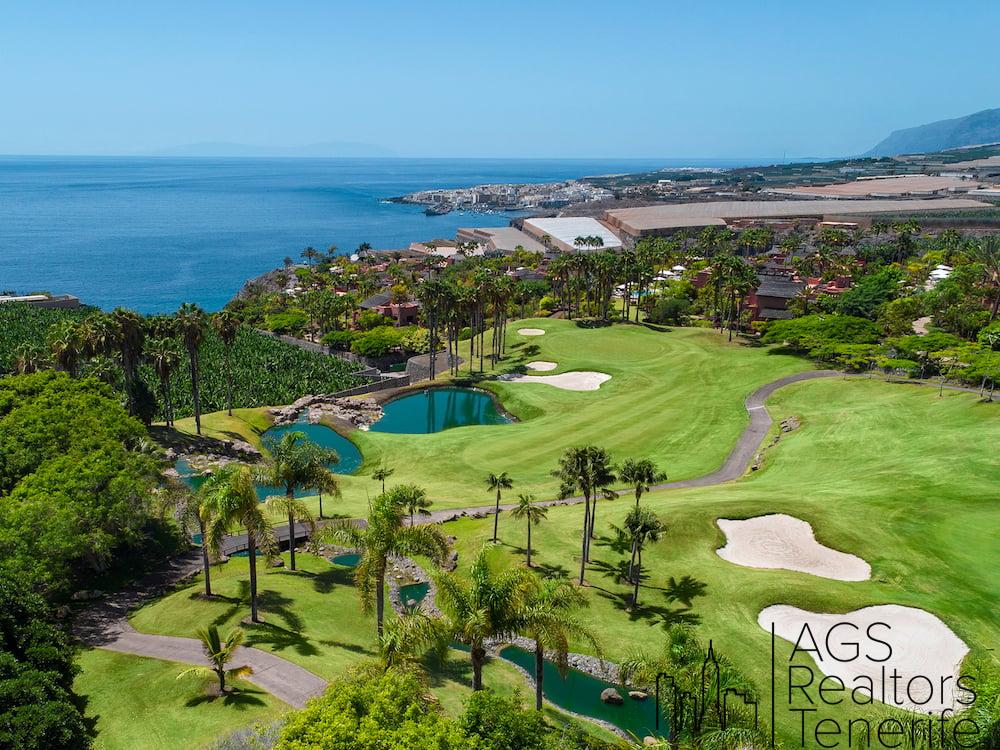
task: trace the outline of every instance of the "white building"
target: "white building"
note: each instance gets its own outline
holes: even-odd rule
[[[540,241],[547,237],[554,247],[567,252],[595,252],[607,249],[620,249],[622,245],[621,239],[606,225],[591,217],[562,217],[558,218],[533,218],[524,220],[523,227],[525,232]],[[578,238],[588,237],[599,238],[603,244],[595,247],[577,243]]]

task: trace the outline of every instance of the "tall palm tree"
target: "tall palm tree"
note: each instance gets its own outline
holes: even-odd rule
[[[629,458],[624,461],[618,472],[618,478],[620,482],[634,489],[636,507],[639,506],[641,495],[649,490],[651,485],[666,481],[669,477],[663,472],[658,470],[654,463],[648,459],[635,459]]]
[[[364,527],[346,519],[324,528],[321,533],[322,539],[335,543],[348,545],[359,550],[361,556],[353,575],[366,612],[371,611],[374,598],[378,636],[382,637],[384,626],[384,603],[385,585],[389,556],[426,555],[438,563],[444,560],[449,547],[446,537],[437,524],[410,526],[404,524],[404,510],[390,492],[380,495],[373,500]]]
[[[663,530],[663,522],[648,508],[637,507],[630,510],[625,521],[625,528],[632,541],[632,558],[635,565],[630,564],[630,571],[632,575],[634,586],[631,609],[636,610],[638,606],[639,589],[642,573],[642,551],[646,543],[658,541]]]
[[[223,342],[224,360],[227,382],[227,414],[232,417],[233,401],[233,377],[231,357],[232,349],[242,323],[235,314],[226,309],[211,315],[211,326]]]
[[[62,320],[49,327],[47,334],[47,342],[54,362],[57,368],[66,372],[72,377],[76,377],[83,347],[79,327],[73,320]]]
[[[223,541],[230,532],[242,527],[246,534],[249,565],[251,616],[253,622],[260,622],[258,613],[257,570],[257,549],[269,553],[277,547],[273,530],[257,496],[252,468],[248,465],[232,463],[220,468],[208,478],[203,486],[205,506],[212,515],[211,520],[206,529],[205,541],[214,555],[219,556]]]
[[[495,491],[496,502],[494,520],[494,531],[492,540],[495,544],[498,540],[498,522],[500,510],[501,496],[503,490],[512,488],[513,481],[506,471],[498,474],[490,473],[486,480],[486,485],[490,491]]]
[[[189,367],[196,427],[196,433],[201,436],[200,368],[199,355],[200,347],[204,340],[207,326],[207,320],[206,315],[202,309],[193,303],[183,303],[175,315],[178,330],[188,353]]]
[[[986,284],[993,289],[993,299],[991,304],[990,321],[995,320],[1000,310],[1000,239],[996,236],[987,236],[969,244],[967,253],[972,262],[981,265],[983,269],[983,274]]]
[[[226,679],[234,679],[252,674],[254,670],[248,665],[244,665],[234,668],[227,669],[227,664],[233,660],[236,651],[244,639],[244,632],[238,628],[233,629],[225,640],[221,639],[217,625],[211,625],[207,628],[198,630],[197,635],[202,642],[204,652],[211,666],[198,666],[187,669],[178,674],[177,680],[193,674],[198,675],[214,675],[219,681],[220,693],[226,693]]]
[[[159,379],[161,394],[163,401],[163,414],[165,423],[169,426],[174,425],[171,384],[171,378],[180,363],[182,354],[177,344],[173,339],[164,337],[148,341],[145,348],[145,355],[147,360],[152,366]]]
[[[482,548],[470,567],[468,582],[452,572],[434,576],[437,587],[437,603],[445,615],[446,628],[452,637],[469,646],[473,675],[473,691],[482,690],[482,671],[487,655],[485,644],[488,639],[509,638],[525,625],[525,614],[535,580],[533,575],[524,568],[516,567],[496,571],[491,568],[488,557],[491,544]]]
[[[521,630],[534,641],[535,673],[535,710],[542,710],[543,700],[544,655],[546,650],[554,653],[556,666],[564,677],[568,668],[569,642],[571,638],[585,639],[590,642],[599,655],[602,649],[593,631],[573,616],[574,610],[586,605],[588,601],[581,591],[566,580],[549,578],[538,582],[528,597],[523,618],[524,624]]]
[[[335,451],[324,448],[308,440],[304,432],[287,432],[279,439],[265,438],[263,444],[268,454],[264,461],[255,471],[255,478],[259,483],[284,488],[284,495],[269,497],[267,501],[268,511],[287,514],[289,531],[289,552],[290,570],[296,570],[296,536],[295,523],[297,518],[306,523],[310,536],[314,535],[316,527],[313,517],[303,502],[295,497],[296,491],[304,489],[320,489],[336,495],[339,491],[339,484],[335,475],[327,468],[326,464],[340,461]]]
[[[394,474],[394,469],[384,465],[382,465],[374,470],[372,474],[373,480],[381,482],[381,492],[385,493],[385,481]]]
[[[206,538],[206,529],[212,519],[212,512],[206,500],[207,496],[204,483],[196,492],[178,479],[168,481],[162,489],[162,498],[170,505],[181,528],[187,531],[192,520],[197,526],[201,541],[202,562],[206,597],[212,597],[209,547]]]
[[[526,563],[529,569],[532,565],[531,559],[532,553],[532,540],[531,531],[533,525],[537,525],[547,517],[547,508],[535,504],[535,497],[530,494],[518,494],[518,503],[511,513],[514,518],[525,519],[527,528]]]
[[[37,372],[44,369],[49,365],[49,361],[46,352],[40,347],[36,345],[27,343],[21,343],[14,350],[13,370],[18,374],[29,374]]]
[[[138,313],[120,307],[113,310],[109,317],[116,331],[115,338],[117,342],[124,379],[125,388],[130,415],[138,415],[139,405],[139,365],[141,361],[145,336],[145,321]]]
[[[403,509],[408,513],[410,526],[414,526],[414,517],[417,512],[425,512],[432,504],[428,497],[425,489],[415,484],[404,484],[392,488],[388,494]]]
[[[584,519],[582,533],[579,585],[583,585],[585,581],[585,567],[589,559],[590,540],[593,536],[596,514],[596,503],[598,493],[609,499],[616,495],[609,487],[615,480],[609,455],[605,449],[594,446],[584,446],[568,449],[560,459],[558,474],[561,481],[560,497],[567,497],[579,489],[584,498]],[[591,508],[592,499],[595,507]]]

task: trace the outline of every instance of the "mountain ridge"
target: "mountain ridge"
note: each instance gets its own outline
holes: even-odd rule
[[[1000,108],[984,110],[961,117],[941,120],[917,126],[894,131],[873,148],[861,156],[865,157],[881,157],[908,154],[940,152],[964,147],[990,144],[1000,142]]]

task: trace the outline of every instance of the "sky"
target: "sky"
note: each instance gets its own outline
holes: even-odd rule
[[[0,0],[0,154],[141,154],[190,143],[230,142],[267,146],[297,146],[327,142],[364,142],[406,157],[746,158],[848,156],[866,151],[893,130],[1000,106],[1000,59],[984,42],[1000,24],[1000,2],[919,0],[744,2],[617,1],[405,2],[386,0],[305,2],[260,0],[158,3]]]

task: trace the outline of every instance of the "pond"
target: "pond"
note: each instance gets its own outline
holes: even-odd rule
[[[291,432],[302,432],[311,441],[323,447],[336,450],[340,458],[339,463],[326,466],[334,473],[343,474],[353,473],[362,464],[362,455],[354,443],[327,426],[320,424],[311,424],[302,418],[294,423],[270,428],[263,433],[263,437],[278,440],[285,434]],[[196,491],[203,483],[206,477],[195,470],[185,458],[179,458],[175,463],[174,467],[182,481]],[[257,495],[262,502],[271,496],[285,493],[282,488],[263,485],[257,485]],[[296,491],[296,498],[316,494],[312,489]]]
[[[399,589],[400,601],[404,607],[408,609],[419,605],[426,597],[429,591],[430,586],[429,582],[420,582],[401,586]]]
[[[630,698],[620,686],[600,680],[586,673],[570,668],[565,678],[560,675],[556,665],[546,660],[543,667],[543,693],[552,704],[569,711],[608,722],[641,738],[654,734],[656,715],[655,700],[653,696],[641,701]],[[501,657],[525,669],[529,674],[534,675],[534,654],[519,647],[509,646],[500,652]],[[600,698],[601,691],[612,686],[625,698],[622,705],[605,704]],[[665,722],[661,721],[660,734],[665,735],[667,730]]]
[[[356,567],[360,559],[361,555],[358,553],[342,553],[334,556],[330,558],[330,562],[336,565],[346,567]]]
[[[388,402],[383,407],[383,417],[370,426],[370,431],[405,434],[426,434],[468,425],[493,425],[510,423],[510,419],[498,409],[492,397],[488,393],[466,388],[430,388]]]

